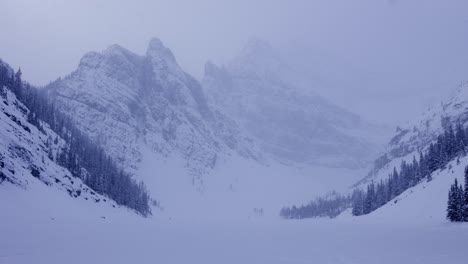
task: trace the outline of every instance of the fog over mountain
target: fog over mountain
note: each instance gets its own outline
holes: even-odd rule
[[[431,104],[437,102],[442,90],[455,86],[466,78],[464,74],[468,61],[464,54],[468,41],[467,16],[468,2],[461,0],[416,0],[410,1],[390,0],[341,0],[247,1],[181,0],[171,1],[163,0],[157,1],[139,0],[130,2],[105,0],[64,1],[54,0],[37,1],[27,0],[5,0],[0,2],[0,9],[5,11],[0,18],[1,23],[8,26],[2,28],[2,34],[15,37],[4,39],[0,45],[0,51],[13,67],[23,67],[26,79],[34,84],[44,85],[58,76],[63,76],[74,70],[82,55],[91,50],[103,50],[111,43],[117,43],[139,54],[145,53],[145,44],[152,36],[158,36],[174,51],[182,67],[198,79],[203,78],[204,64],[209,59],[218,64],[225,64],[240,51],[249,36],[257,36],[268,41],[282,52],[289,65],[310,77],[311,86],[332,101],[373,121],[395,125],[414,119],[418,115],[395,113],[395,104],[403,112],[415,113],[423,111]]]
[[[300,263],[467,264],[468,219],[468,1],[464,0],[197,0],[42,0],[0,0],[0,263],[77,264],[85,263],[242,264]]]
[[[251,38],[240,53],[225,66],[217,66],[209,62],[205,67],[205,75],[203,83],[206,93],[212,104],[221,109],[236,120],[259,141],[266,151],[272,154],[284,162],[294,162],[314,164],[322,166],[347,167],[365,167],[380,149],[378,145],[385,141],[385,130],[332,103],[314,91],[305,77],[293,70],[275,51],[268,42],[257,38]]]

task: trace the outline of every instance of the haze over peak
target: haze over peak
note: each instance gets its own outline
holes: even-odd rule
[[[271,45],[268,41],[259,37],[253,37],[253,36],[248,38],[240,53],[240,56],[251,56],[253,55],[257,56],[258,54],[269,55],[274,55],[273,47]]]
[[[206,63],[203,85],[211,103],[222,109],[236,120],[259,141],[266,152],[271,153],[280,160],[287,163],[294,162],[334,167],[364,167],[378,147],[375,143],[381,141],[375,137],[367,137],[378,129],[360,118],[359,116],[332,103],[314,92],[314,87],[310,87],[303,77],[284,63],[271,46],[265,41],[257,39],[250,39],[239,55],[234,57],[226,66],[217,66],[211,62]],[[367,158],[364,153],[370,154]]]

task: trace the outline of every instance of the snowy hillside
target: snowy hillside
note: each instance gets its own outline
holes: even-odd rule
[[[385,211],[388,207],[398,203],[402,197],[413,197],[409,193],[419,190],[422,196],[431,195],[430,201],[436,201],[436,209],[427,211],[422,216],[433,218],[433,214],[443,218],[446,204],[448,187],[453,181],[453,177],[445,177],[445,181],[441,180],[445,186],[432,182],[438,174],[456,167],[459,172],[464,169],[462,165],[456,164],[466,157],[468,143],[467,110],[467,93],[468,87],[465,83],[457,89],[455,93],[445,103],[441,103],[440,107],[435,107],[424,113],[422,119],[411,130],[398,128],[397,135],[390,141],[387,151],[375,161],[374,166],[366,177],[357,182],[343,195],[325,197],[309,202],[286,207],[281,210],[282,217],[296,219],[328,216],[333,218],[347,208],[352,207],[353,216],[372,215],[377,211]],[[425,209],[424,200],[419,198],[409,199],[413,209],[406,210],[417,210],[418,205]],[[427,186],[438,193],[423,193]]]
[[[0,203],[0,212],[9,212],[2,216],[0,243],[0,262],[12,264],[23,263],[77,264],[85,262],[108,263],[151,263],[158,262],[170,264],[195,263],[220,263],[235,264],[242,263],[269,264],[273,263],[284,264],[317,263],[340,264],[346,263],[375,264],[413,263],[436,264],[444,263],[464,264],[464,246],[468,241],[468,226],[448,223],[434,217],[431,222],[419,220],[430,219],[418,216],[418,212],[424,211],[424,207],[412,203],[410,199],[400,201],[383,217],[366,216],[358,217],[342,216],[334,220],[320,219],[297,221],[287,221],[269,217],[260,217],[231,221],[187,219],[183,221],[176,219],[164,219],[157,214],[151,218],[142,218],[124,211],[88,205],[75,199],[62,199],[54,192],[27,192],[7,187],[0,190],[0,201],[10,201]],[[438,205],[428,208],[428,217]],[[422,201],[425,190],[416,194]],[[440,177],[435,177],[434,181],[438,186]],[[400,204],[406,208],[397,209]],[[424,205],[433,205],[432,201]],[[431,190],[431,194],[438,192]]]
[[[308,87],[304,78],[295,72],[276,55],[272,47],[264,41],[256,39],[251,39],[238,56],[225,66],[217,66],[211,63],[206,64],[203,85],[211,104],[222,109],[240,123],[260,144],[265,151],[285,163],[299,163],[312,164],[321,166],[354,168],[367,166],[370,160],[374,158],[382,139],[386,140],[385,135],[379,128],[368,123],[356,115],[331,103],[313,92],[313,87]]]
[[[446,222],[446,212],[448,196],[448,191],[455,177],[461,182],[468,159],[466,153],[468,144],[466,138],[468,133],[467,122],[467,94],[468,87],[465,83],[459,87],[449,99],[437,106],[429,109],[411,129],[399,129],[397,135],[390,141],[388,150],[376,163],[369,175],[355,185],[356,189],[352,196],[352,214],[357,216],[366,215],[365,218],[380,219],[388,219],[406,221],[429,221]]]
[[[1,186],[1,192],[5,192],[5,188],[12,188],[7,185],[15,185],[23,188],[25,192],[34,192],[38,189],[43,189],[42,194],[59,190],[62,192],[57,199],[67,199],[66,196],[88,201],[88,206],[92,207],[94,203],[103,203],[110,207],[116,207],[116,205],[112,200],[97,194],[86,185],[78,178],[74,177],[68,170],[58,165],[53,159],[66,142],[44,124],[43,125],[43,131],[39,131],[35,126],[30,124],[27,119],[28,109],[16,99],[15,95],[6,87],[2,87],[0,92],[1,96],[0,109],[1,107],[0,120],[0,183],[8,186]]]
[[[434,142],[439,135],[443,134],[448,127],[454,127],[459,124],[466,129],[468,126],[468,83],[463,83],[456,89],[443,101],[431,107],[413,124],[408,124],[404,127],[399,127],[394,136],[388,144],[385,151],[374,163],[373,168],[367,177],[366,177],[356,185],[370,182],[372,180],[378,181],[387,177],[392,171],[394,167],[399,168],[402,161],[412,162],[413,157],[419,158],[419,153],[428,150],[430,143]]]
[[[464,157],[458,162],[454,160],[448,164],[446,169],[435,171],[432,175],[432,179],[430,182],[424,181],[413,187],[408,189],[388,203],[369,214],[357,217],[351,215],[351,210],[346,211],[336,218],[336,222],[360,222],[369,224],[414,225],[429,226],[440,225],[441,227],[449,224],[446,215],[449,188],[456,178],[460,182],[464,182],[464,171],[468,163],[468,157]]]

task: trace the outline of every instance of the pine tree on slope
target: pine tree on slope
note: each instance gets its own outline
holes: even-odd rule
[[[454,186],[458,185],[456,178],[455,180],[455,184],[452,184],[450,188],[448,196],[447,211],[447,219],[453,222],[457,221],[457,215],[456,196],[456,187]]]
[[[463,196],[464,210],[464,221],[468,222],[468,165],[465,169],[464,182],[464,192]]]
[[[462,184],[460,184],[457,191],[457,199],[458,217],[460,222],[463,222],[464,220],[464,211],[465,207],[464,198],[464,193]]]
[[[463,189],[461,185],[459,185],[457,179],[455,179],[455,183],[451,186],[449,193],[449,197],[447,211],[447,217],[450,221],[455,222],[459,222],[464,220],[464,206]]]

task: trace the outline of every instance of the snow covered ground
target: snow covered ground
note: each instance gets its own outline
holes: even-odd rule
[[[458,166],[453,162],[453,169],[435,173],[433,182],[421,184],[403,194],[396,203],[382,207],[370,215],[356,218],[345,212],[336,219],[284,220],[273,214],[253,217],[247,214],[237,218],[201,217],[174,217],[166,211],[155,211],[154,216],[144,219],[122,208],[113,208],[105,205],[72,198],[43,184],[32,184],[25,190],[9,184],[1,185],[0,200],[1,223],[0,228],[0,263],[156,263],[283,263],[287,264],[304,263],[355,263],[360,264],[373,263],[454,263],[466,263],[466,246],[468,242],[468,224],[456,224],[445,221],[445,206],[448,189],[455,177],[462,178],[463,168],[468,162],[465,157]],[[187,209],[191,214],[197,210]],[[220,206],[212,210],[220,210]]]
[[[0,228],[0,263],[131,263],[283,263],[287,264],[302,263],[433,263],[464,263],[466,245],[468,241],[468,225],[439,222],[420,224],[413,222],[407,224],[375,221],[365,221],[365,218],[355,219],[288,221],[277,219],[256,219],[234,222],[217,222],[203,221],[199,222],[173,221],[156,217],[147,219],[124,213],[107,215],[105,219],[101,218],[97,212],[82,214],[84,208],[74,208],[51,219],[49,210],[44,208],[56,206],[40,204],[39,208],[26,204],[26,200],[21,200],[21,190],[11,189],[0,193],[2,201],[7,197],[14,197],[20,200],[12,204],[23,207],[19,210],[8,210],[7,203],[1,203],[2,221]]]
[[[193,178],[185,168],[187,161],[175,155],[162,159],[148,149],[142,152],[142,162],[137,178],[144,181],[153,197],[160,203],[160,208],[153,208],[153,216],[145,219],[125,208],[115,208],[109,203],[73,198],[62,189],[47,185],[42,181],[24,173],[27,184],[19,186],[4,182],[0,186],[0,264],[33,263],[45,264],[64,263],[204,263],[243,263],[247,264],[278,263],[292,264],[301,263],[360,264],[389,263],[466,263],[466,246],[468,242],[468,224],[450,223],[444,218],[448,191],[456,176],[462,183],[463,171],[468,164],[468,158],[449,164],[445,170],[434,172],[432,182],[424,182],[408,190],[391,202],[367,216],[353,217],[348,211],[334,219],[285,220],[278,218],[281,206],[298,205],[334,189],[339,192],[346,192],[348,187],[365,174],[365,170],[361,171],[341,169],[287,166],[276,163],[263,164],[236,156],[218,159],[213,171],[202,178],[203,184],[194,185]],[[385,178],[393,166],[392,162],[373,179]],[[31,151],[40,153],[41,147],[32,144]],[[49,170],[55,167],[37,158]],[[39,144],[42,140],[31,138],[28,142]],[[24,138],[37,134],[33,128]],[[14,116],[22,116],[10,109]]]
[[[233,219],[243,219],[247,217],[255,217],[261,210],[264,217],[277,217],[282,207],[297,204],[306,203],[315,198],[333,190],[340,192],[344,191],[366,173],[365,169],[357,170],[353,169],[331,168],[303,166],[288,166],[277,163],[262,165],[254,160],[248,160],[238,156],[232,156],[227,159],[219,158],[213,170],[202,178],[203,184],[193,184],[193,177],[185,170],[186,160],[175,155],[164,159],[148,150],[142,152],[143,159],[137,177],[145,182],[152,197],[157,199],[164,211],[160,212],[167,217],[182,219],[216,219],[220,220]]]

